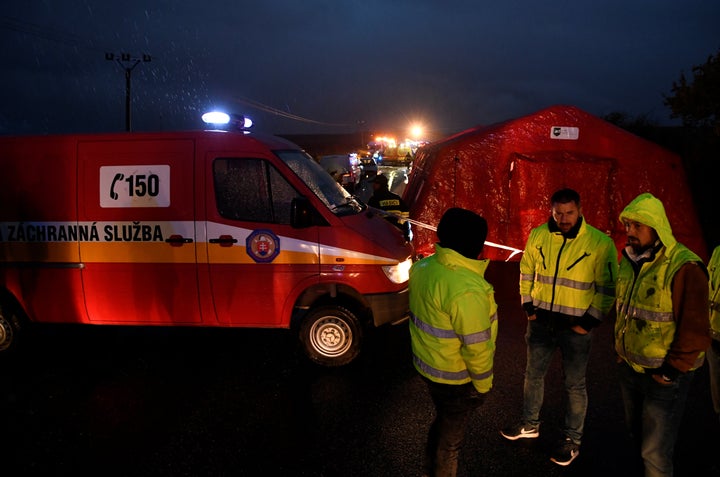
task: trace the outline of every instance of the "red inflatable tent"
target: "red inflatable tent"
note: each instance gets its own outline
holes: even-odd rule
[[[470,129],[424,147],[418,151],[404,196],[410,205],[410,219],[435,227],[446,208],[455,206],[470,209],[485,217],[490,225],[484,256],[496,261],[519,261],[530,229],[546,221],[550,216],[549,196],[558,188],[569,187],[580,192],[585,219],[592,225],[612,236],[619,250],[625,245],[625,232],[618,218],[623,208],[640,193],[649,192],[663,201],[675,237],[707,261],[709,257],[680,156],[572,106],[554,106],[530,115],[489,126]],[[416,225],[414,243],[418,255],[425,256],[434,253],[435,231]]]

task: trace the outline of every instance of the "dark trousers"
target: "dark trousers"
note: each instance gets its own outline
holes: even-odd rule
[[[636,372],[624,362],[618,365],[620,383],[624,404],[626,425],[630,435],[636,445],[639,445],[645,468],[645,477],[665,477],[673,475],[673,460],[674,448],[692,379],[696,371],[689,371],[679,375],[675,381],[666,385],[657,383],[650,374]]]
[[[463,446],[467,424],[472,414],[484,402],[485,394],[478,393],[472,383],[460,385],[452,385],[437,383],[423,378],[427,384],[436,412],[436,416],[430,428],[426,450],[425,471],[429,476],[438,477],[455,477],[457,472],[459,452]]]

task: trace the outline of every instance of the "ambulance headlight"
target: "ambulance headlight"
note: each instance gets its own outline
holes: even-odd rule
[[[382,267],[383,271],[390,281],[397,284],[406,283],[409,279],[409,271],[412,264],[412,259],[408,259],[395,265],[384,266]]]

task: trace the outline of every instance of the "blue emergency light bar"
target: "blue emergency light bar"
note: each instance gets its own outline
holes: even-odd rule
[[[250,118],[242,115],[234,114],[229,114],[218,111],[212,111],[203,114],[202,119],[205,123],[223,129],[229,130],[233,129],[242,130],[247,130],[254,124]]]

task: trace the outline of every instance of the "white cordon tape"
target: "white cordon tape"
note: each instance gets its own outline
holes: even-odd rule
[[[437,231],[437,227],[412,219],[403,217],[399,215],[392,213],[383,210],[368,206],[368,209],[373,211],[381,215],[386,216],[393,217],[397,219],[406,221],[423,228],[435,231]],[[485,241],[485,245],[492,247],[510,251],[512,252],[505,261],[508,261],[516,255],[523,252],[522,250],[500,244],[497,244],[489,241]]]

